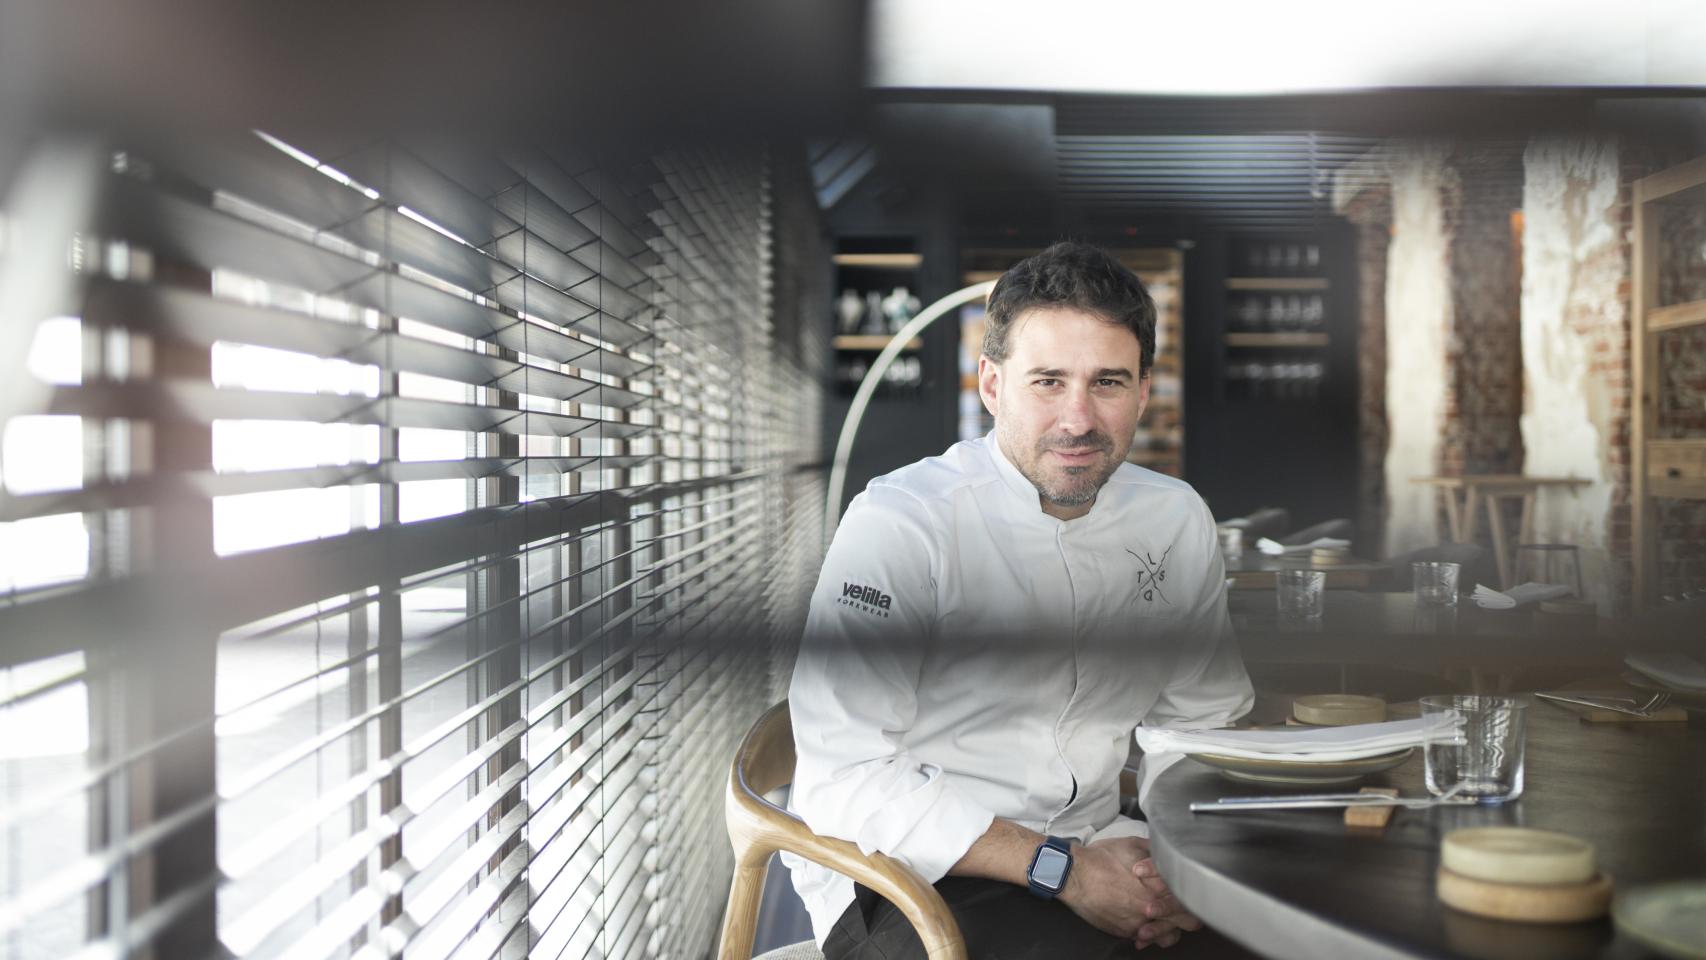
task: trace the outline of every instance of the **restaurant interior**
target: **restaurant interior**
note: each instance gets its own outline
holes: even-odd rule
[[[779,850],[829,865],[902,906],[933,960],[967,956],[952,914],[904,862],[813,831],[785,809],[795,758],[786,698],[803,627],[841,514],[870,481],[993,430],[977,381],[989,284],[1062,239],[1101,247],[1139,277],[1157,307],[1149,400],[1125,461],[1191,485],[1214,515],[1229,620],[1256,694],[1240,729],[1132,742],[1120,810],[1148,820],[1155,865],[1205,928],[1166,949],[1186,957],[1641,958],[1706,956],[1706,66],[1706,16],[1677,3],[1624,12],[1523,2],[1379,15],[1328,0],[1231,13],[1066,0],[1042,16],[1017,3],[637,4],[614,10],[367,5],[333,12],[194,2],[163,16],[118,4],[27,2],[0,13],[0,957],[821,958]],[[1142,781],[1144,753],[1190,756]],[[1489,855],[1473,831],[1507,834]]]

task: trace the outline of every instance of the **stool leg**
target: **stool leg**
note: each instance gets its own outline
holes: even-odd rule
[[[1452,542],[1464,542],[1463,513],[1456,491],[1443,486],[1438,488],[1445,501],[1450,537]]]
[[[1537,498],[1537,490],[1530,490],[1523,495],[1519,527],[1519,543],[1535,543],[1534,522],[1534,516]]]
[[[1510,558],[1505,529],[1498,496],[1488,492],[1484,497],[1491,527],[1498,571],[1501,582],[1501,590],[1511,586]]]
[[[1478,529],[1478,512],[1480,501],[1484,499],[1475,486],[1470,485],[1465,487],[1464,500],[1464,509],[1465,515],[1463,536],[1459,542],[1468,543],[1474,542]]]

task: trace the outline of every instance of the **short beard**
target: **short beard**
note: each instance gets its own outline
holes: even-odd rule
[[[1043,458],[1050,449],[1090,446],[1110,455],[1114,450],[1114,444],[1106,435],[1097,431],[1088,434],[1077,437],[1045,438],[1036,445],[1029,460],[1015,464],[1023,476],[1032,483],[1043,500],[1058,506],[1075,507],[1093,502],[1101,488],[1118,468],[1119,459],[1109,456],[1105,463],[1064,468],[1065,482],[1053,482],[1043,475],[1041,464]]]

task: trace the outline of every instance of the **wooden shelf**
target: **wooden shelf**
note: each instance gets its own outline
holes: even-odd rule
[[[832,341],[833,347],[838,350],[861,351],[882,351],[894,338],[889,335],[836,335]],[[914,336],[903,346],[902,350],[913,351],[922,348],[922,339]]]
[[[1308,277],[1233,277],[1225,279],[1227,289],[1241,291],[1320,291],[1329,289],[1329,282],[1326,278]]]
[[[1224,338],[1225,346],[1232,347],[1281,348],[1288,347],[1326,347],[1329,343],[1329,336],[1324,333],[1227,333]]]
[[[1656,173],[1635,182],[1635,203],[1664,201],[1669,202],[1693,202],[1699,199],[1699,194],[1706,191],[1706,157],[1699,157],[1681,165]]]
[[[922,265],[922,254],[912,253],[841,253],[833,255],[833,263],[837,266],[900,270],[913,270]]]
[[[1650,308],[1647,315],[1646,328],[1649,333],[1654,333],[1679,329],[1706,324],[1706,300],[1695,300],[1667,306]]]

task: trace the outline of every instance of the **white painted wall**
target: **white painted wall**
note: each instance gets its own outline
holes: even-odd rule
[[[1611,598],[1606,579],[1613,485],[1611,454],[1613,392],[1602,377],[1589,372],[1594,339],[1628,328],[1627,310],[1617,288],[1627,273],[1617,223],[1618,153],[1615,142],[1537,137],[1525,150],[1524,229],[1521,330],[1525,397],[1521,424],[1527,475],[1584,477],[1592,483],[1573,492],[1542,491],[1536,515],[1536,536],[1544,542],[1575,543],[1580,547],[1584,582],[1598,586],[1592,598],[1609,611]]]
[[[1435,522],[1435,489],[1415,484],[1412,478],[1437,474],[1445,407],[1447,338],[1452,327],[1448,243],[1442,200],[1448,144],[1416,143],[1397,146],[1389,153],[1394,232],[1389,249],[1386,294],[1387,377],[1386,402],[1389,436],[1385,473],[1388,504],[1385,544],[1389,556],[1440,542]]]

